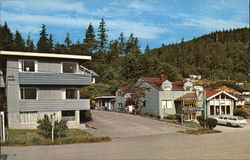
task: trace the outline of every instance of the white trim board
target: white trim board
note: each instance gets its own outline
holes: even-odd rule
[[[22,52],[6,51],[0,51],[0,55],[18,56],[26,56],[39,57],[56,58],[70,59],[87,60],[91,60],[91,56],[74,55],[64,54],[59,54],[49,53],[45,53],[29,52]]]

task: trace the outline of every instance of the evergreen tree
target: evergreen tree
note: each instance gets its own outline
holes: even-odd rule
[[[38,52],[44,52],[42,53],[50,52],[51,50],[51,44],[48,43],[50,43],[48,37],[47,38],[48,34],[46,32],[46,27],[43,23],[42,25],[42,30],[40,32],[40,37],[37,43],[37,48]]]
[[[52,53],[54,52],[54,50],[53,37],[51,33],[49,36],[48,44],[49,52]]]
[[[25,49],[25,43],[20,32],[17,30],[14,36],[13,44],[12,49],[16,51],[24,51]]]
[[[28,52],[34,52],[35,51],[35,47],[33,41],[32,39],[31,41],[30,34],[29,32],[28,35],[25,46],[26,49],[24,49]]]
[[[148,53],[150,49],[148,44],[147,43],[144,53]]]
[[[96,43],[94,29],[91,23],[90,23],[85,34],[85,37],[83,41],[83,45],[85,49],[86,50],[88,55],[89,55],[93,54],[96,49],[97,45]]]
[[[119,47],[119,53],[120,51],[119,55],[121,56],[124,56],[125,55],[126,43],[125,38],[123,34],[123,33],[122,31],[118,39]]]
[[[0,26],[0,50],[12,50],[13,39],[13,35],[7,24],[7,22],[5,22],[3,26]]]
[[[106,33],[107,31],[105,27],[106,27],[104,19],[102,18],[100,23],[99,25],[98,32],[97,37],[98,35],[98,43],[97,41],[99,51],[104,52],[107,46],[108,42],[108,35]]]
[[[138,38],[134,37],[133,33],[131,33],[128,40],[127,40],[126,44],[125,53],[128,54],[130,53],[135,54],[140,54],[140,49],[139,42]]]
[[[70,34],[67,32],[64,42],[64,43],[67,47],[71,47],[70,46],[72,42],[70,38]]]

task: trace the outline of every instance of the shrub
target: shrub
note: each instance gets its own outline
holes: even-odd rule
[[[161,116],[156,116],[157,119],[161,119]]]
[[[217,120],[212,118],[207,118],[206,122],[207,122],[209,129],[211,129],[215,128],[217,124]]]
[[[249,115],[248,114],[246,111],[239,109],[235,109],[233,113],[234,116],[240,116],[244,118],[248,118]]]
[[[217,120],[212,118],[209,118],[205,119],[204,116],[197,116],[197,120],[198,120],[201,127],[204,128],[209,127],[207,128],[211,129],[215,128],[217,124]]]
[[[182,116],[180,114],[176,114],[176,118],[179,123],[182,123]]]
[[[41,119],[37,121],[38,125],[37,128],[40,130],[39,135],[40,133],[43,137],[47,138],[51,138],[52,132],[52,120],[46,113],[43,118],[44,119]],[[64,134],[66,129],[68,129],[67,124],[67,122],[63,120],[57,121],[59,120],[55,120],[54,125],[55,123],[54,136],[55,138],[59,137]]]
[[[176,119],[176,115],[172,114],[170,114],[164,117],[164,119],[166,119],[175,120]]]
[[[92,119],[92,115],[90,111],[91,110],[83,110],[81,115],[83,123],[84,121],[84,123],[94,120]]]
[[[153,113],[149,113],[149,117],[156,117]]]
[[[143,116],[149,116],[149,114],[150,113],[147,112],[143,113]]]

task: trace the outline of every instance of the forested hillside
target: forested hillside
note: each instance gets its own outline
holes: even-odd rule
[[[53,37],[53,33],[48,34],[46,30],[46,26],[43,24],[40,32],[40,37],[36,45],[34,43],[30,35],[25,35],[21,35],[19,31],[11,31],[6,23],[0,27],[0,50],[39,52],[49,52],[65,54],[72,54],[91,55],[93,61],[84,64],[87,68],[95,70],[100,76],[98,79],[99,84],[91,86],[90,90],[94,91],[97,88],[102,88],[101,92],[112,94],[117,88],[125,85],[143,76],[164,76],[170,80],[180,80],[190,74],[201,74],[202,78],[214,80],[230,80],[243,81],[250,80],[249,74],[250,62],[250,48],[249,46],[250,28],[245,28],[215,32],[199,37],[189,41],[183,41],[179,43],[167,45],[163,44],[161,48],[151,49],[147,46],[145,50],[140,48],[140,41],[131,33],[129,37],[125,37],[122,32],[117,39],[109,41],[108,36],[107,27],[103,18],[96,32],[91,23],[86,30],[85,36],[83,32],[82,40],[72,43],[69,33],[65,33],[65,39],[63,44],[54,41]],[[22,37],[28,37],[25,39]]]

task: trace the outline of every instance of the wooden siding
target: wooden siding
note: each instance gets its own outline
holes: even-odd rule
[[[52,100],[19,100],[19,111],[52,111],[71,110],[89,110],[90,108],[90,103],[89,99],[83,99],[73,100],[69,99],[65,100],[59,100],[61,99],[55,100],[56,99]]]
[[[24,85],[91,85],[91,75],[87,74],[63,73],[34,73],[20,72],[19,75],[19,84]]]

